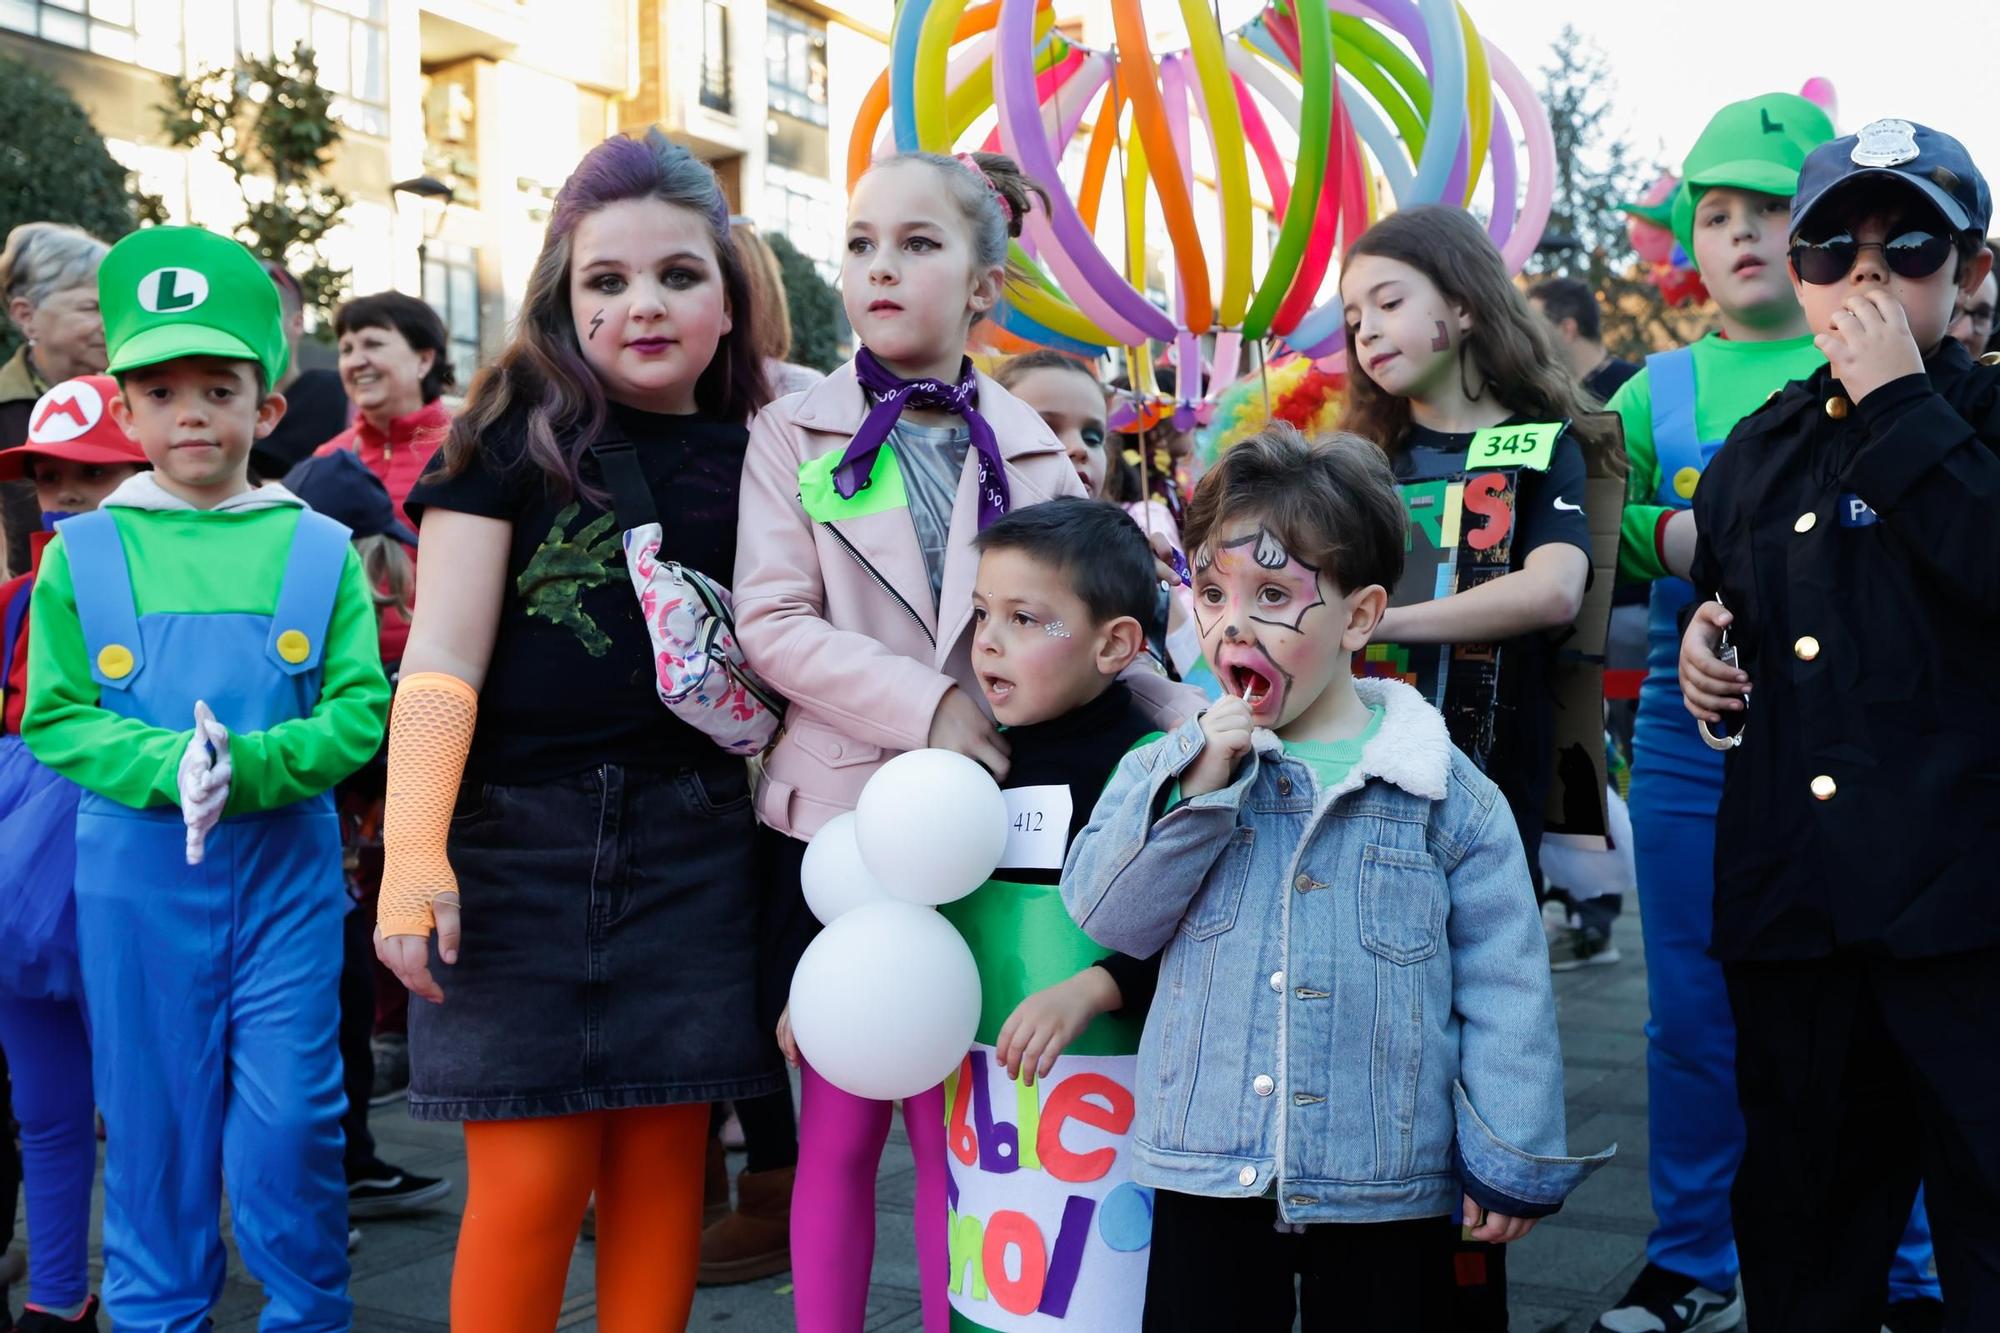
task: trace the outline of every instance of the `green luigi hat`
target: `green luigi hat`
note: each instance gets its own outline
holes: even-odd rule
[[[1726,186],[1789,198],[1796,192],[1801,165],[1814,148],[1834,138],[1834,128],[1825,110],[1800,96],[1786,93],[1771,93],[1726,105],[1710,120],[1685,159],[1681,173],[1683,182],[1673,199],[1672,232],[1691,263],[1695,263],[1692,242],[1694,205],[1707,188]]]
[[[257,362],[263,370],[267,386],[277,384],[289,362],[278,291],[250,251],[237,241],[198,228],[162,226],[137,231],[114,244],[100,264],[98,282],[111,373],[116,374],[187,356],[209,355]]]

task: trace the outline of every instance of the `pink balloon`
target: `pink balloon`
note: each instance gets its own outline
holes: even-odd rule
[[[1676,242],[1670,231],[1642,218],[1632,217],[1628,219],[1628,234],[1633,248],[1640,259],[1649,264],[1662,264],[1670,262]]]
[[[1032,210],[1026,225],[1035,230],[1036,244],[1069,297],[1106,333],[1122,342],[1170,341],[1176,332],[1173,322],[1143,299],[1101,253],[1066,190],[1056,188],[1046,218],[1039,207]],[[1058,165],[1045,140],[1030,59],[1035,0],[1002,0],[995,37],[994,90],[1003,146],[1031,178],[1060,183]]]
[[[1826,112],[1830,120],[1838,120],[1837,96],[1834,86],[1830,80],[1822,76],[1816,76],[1807,80],[1800,90],[1800,96],[1818,106]]]
[[[1554,145],[1552,133],[1536,93],[1513,63],[1492,41],[1484,42],[1491,72],[1514,109],[1514,119],[1526,138],[1528,169],[1524,195],[1515,227],[1501,251],[1510,272],[1518,272],[1540,242],[1550,212],[1554,185]]]

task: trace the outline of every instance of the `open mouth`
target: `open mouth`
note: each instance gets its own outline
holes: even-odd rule
[[[1227,667],[1227,682],[1233,692],[1255,711],[1268,703],[1274,691],[1275,683],[1269,676],[1253,667],[1242,663],[1237,663]]]
[[[1014,689],[1014,684],[1011,680],[983,673],[979,677],[982,689],[991,703],[997,706],[1005,702],[1011,695]]]

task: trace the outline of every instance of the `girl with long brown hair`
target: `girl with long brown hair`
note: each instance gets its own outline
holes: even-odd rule
[[[634,1332],[684,1328],[696,1278],[709,1102],[782,1089],[777,1049],[756,1019],[753,828],[747,767],[659,704],[648,627],[634,598],[619,533],[652,506],[669,538],[660,555],[721,578],[733,567],[747,419],[766,396],[727,206],[711,169],[654,130],[643,139],[613,137],[590,151],[562,187],[510,346],[476,381],[446,444],[406,503],[424,538],[415,614],[392,718],[377,952],[423,1003],[410,1006],[412,1116],[465,1122],[468,1192],[452,1281],[452,1327],[491,1333],[546,1331],[558,1320],[573,1243],[592,1193],[597,1203],[596,1298],[601,1328]]]
[[[1623,471],[1614,433],[1590,417],[1563,360],[1482,228],[1463,210],[1429,205],[1398,211],[1365,231],[1344,260],[1341,276],[1349,372],[1342,428],[1370,439],[1385,451],[1402,485],[1496,473],[1502,480],[1483,482],[1481,512],[1464,516],[1464,524],[1482,527],[1490,549],[1507,542],[1506,571],[1451,594],[1387,609],[1373,639],[1398,645],[1491,644],[1497,659],[1490,697],[1478,708],[1446,707],[1454,742],[1476,759],[1508,799],[1540,898],[1539,846],[1553,769],[1554,705],[1551,677],[1556,642],[1581,610],[1590,574],[1590,534],[1584,510],[1587,456]],[[1462,1290],[1465,1328],[1505,1327],[1504,1251],[1481,1244],[1487,1281]]]

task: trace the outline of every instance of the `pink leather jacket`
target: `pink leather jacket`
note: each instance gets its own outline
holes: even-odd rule
[[[954,684],[985,706],[970,664],[971,595],[977,564],[976,455],[969,453],[955,505],[938,612],[898,478],[888,487],[879,467],[869,487],[821,520],[809,515],[801,475],[805,463],[823,461],[827,473],[866,415],[864,397],[850,362],[815,386],[767,405],[752,422],[740,493],[740,519],[733,596],[738,639],[753,667],[790,701],[783,734],[765,762],[756,811],[764,824],[796,838],[808,839],[829,817],[852,808],[862,787],[882,762],[900,752],[926,745],[937,704]],[[1083,491],[1063,450],[1036,412],[981,373],[978,402],[1002,449],[1013,509]],[[1202,696],[1137,667],[1127,676],[1142,699],[1169,724],[1192,713]]]

